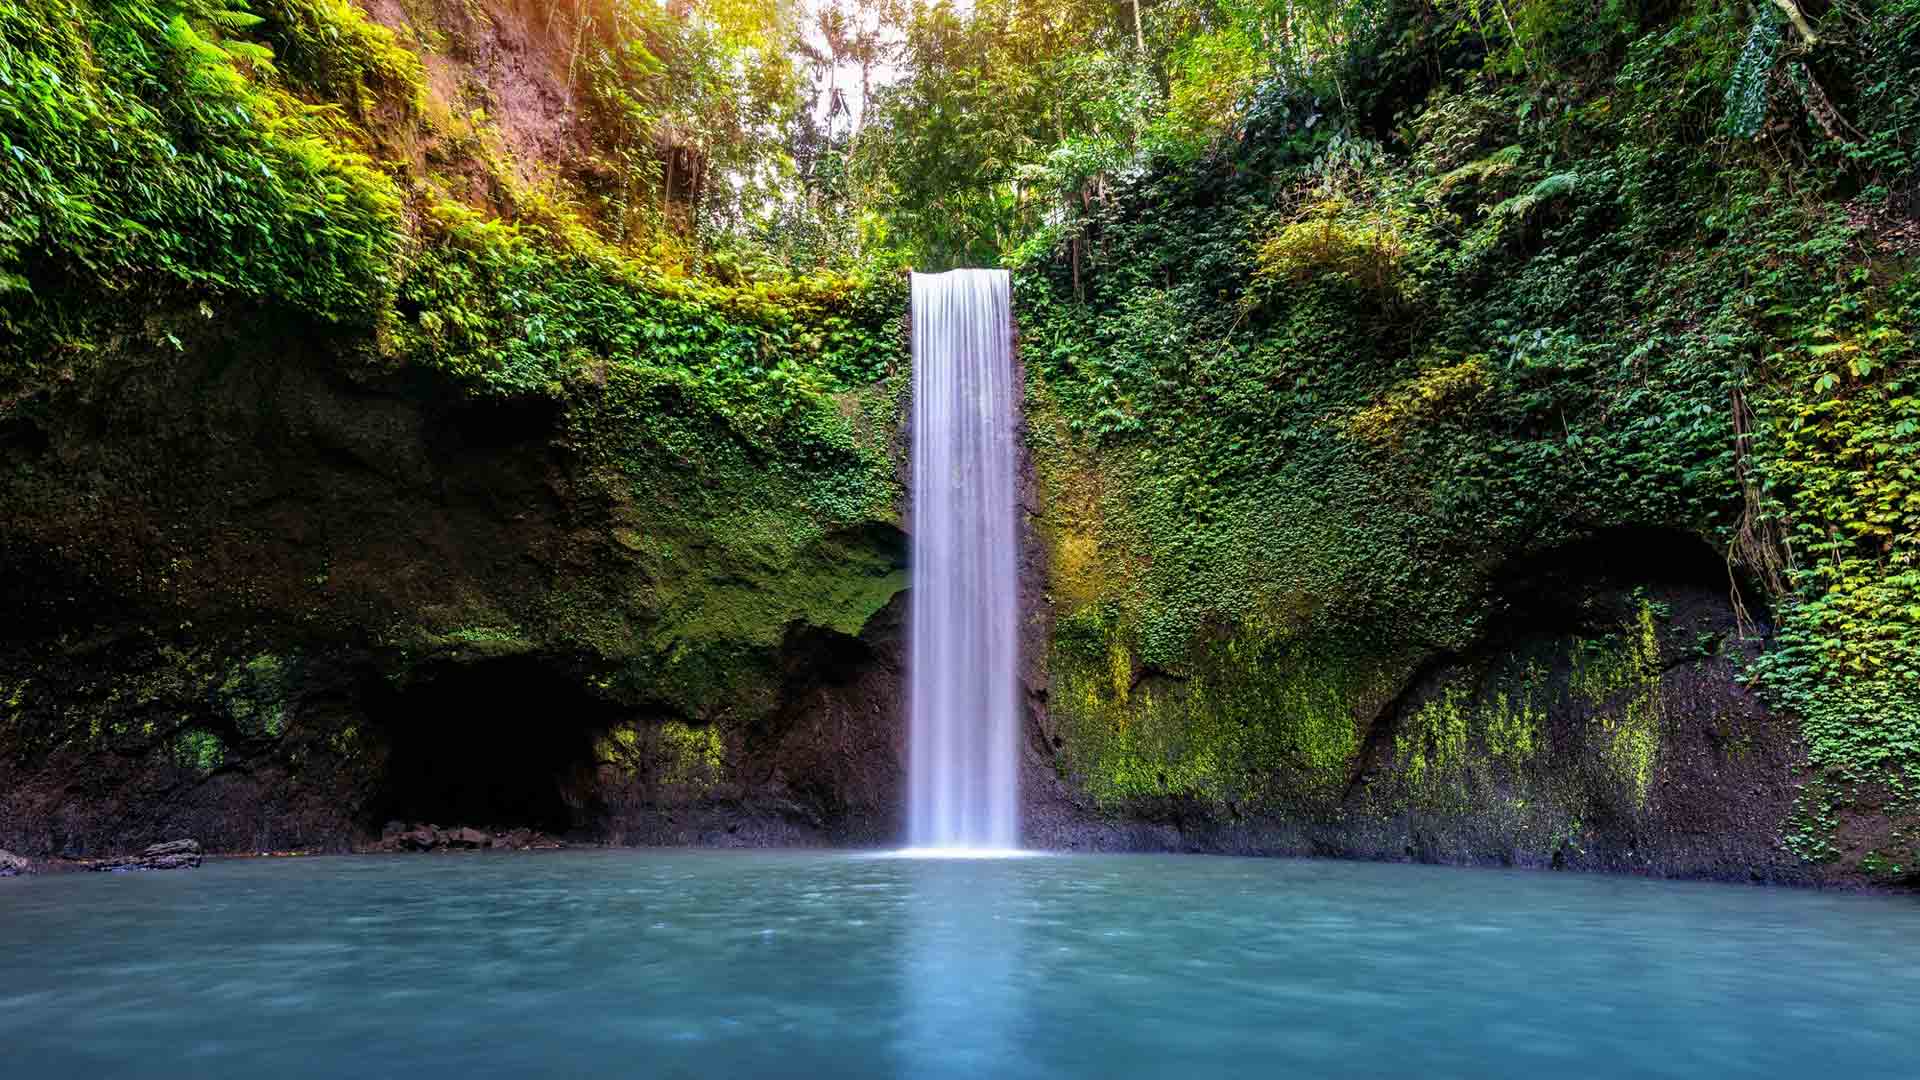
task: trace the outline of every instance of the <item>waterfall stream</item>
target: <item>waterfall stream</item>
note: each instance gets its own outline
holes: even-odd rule
[[[912,276],[913,433],[913,531],[909,686],[910,714],[909,840],[916,848],[1005,850],[1018,847],[1016,706],[1018,606],[1015,477],[1015,388],[1013,384],[1009,274],[1002,270],[960,270]]]

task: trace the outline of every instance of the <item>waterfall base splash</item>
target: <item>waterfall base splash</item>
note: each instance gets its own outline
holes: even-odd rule
[[[1036,857],[1046,855],[1046,852],[1015,848],[929,847],[910,847],[879,853],[882,857],[910,859],[974,859],[981,860]]]

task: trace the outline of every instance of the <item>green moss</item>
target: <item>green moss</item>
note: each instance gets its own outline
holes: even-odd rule
[[[34,681],[30,678],[0,679],[0,745],[12,748],[14,755],[21,758],[30,759],[47,751],[49,740],[43,724],[36,722],[29,704],[29,691]]]
[[[1449,783],[1456,783],[1466,773],[1471,707],[1469,695],[1456,685],[1448,684],[1403,722],[1395,737],[1395,760],[1408,786],[1429,802],[1434,791]],[[1459,800],[1464,803],[1466,792],[1458,791]]]
[[[671,280],[566,224],[510,227],[442,203],[428,227],[432,240],[402,285],[402,301],[418,313],[395,326],[386,343],[392,360],[440,370],[478,396],[547,399],[559,406],[562,443],[579,464],[580,497],[604,508],[609,557],[561,581],[532,608],[510,612],[515,637],[577,643],[613,666],[613,693],[667,701],[691,715],[756,714],[771,704],[773,653],[795,626],[855,634],[906,584],[895,507],[901,497],[893,453],[905,377],[896,328],[906,299],[896,283],[821,278],[734,290]],[[475,640],[471,646],[502,649],[511,643]]]
[[[1385,806],[1445,817],[1468,816],[1505,823],[1516,843],[1540,843],[1562,818],[1590,813],[1596,801],[1626,811],[1647,806],[1664,733],[1658,629],[1654,605],[1641,600],[1612,636],[1535,643],[1491,658],[1455,663],[1445,681],[1414,703],[1395,729],[1392,771],[1381,779],[1378,795]],[[1567,661],[1564,681],[1553,674],[1556,653]],[[1570,761],[1593,762],[1593,767],[1568,768]]]
[[[175,762],[200,774],[205,775],[220,767],[226,761],[226,746],[217,734],[200,728],[187,728],[178,733],[172,743],[171,752]]]
[[[612,768],[624,775],[631,776],[637,771],[640,735],[639,731],[632,727],[616,727],[595,741],[595,759],[602,766]]]
[[[484,658],[523,655],[538,649],[538,641],[522,629],[509,625],[485,624],[463,626],[440,633],[423,630],[411,644],[427,654],[446,651],[477,658]]]
[[[676,721],[670,721],[660,727],[659,735],[663,758],[659,774],[662,783],[705,793],[723,778],[725,769],[724,748],[718,731],[711,727],[695,727]]]
[[[1460,362],[1431,367],[1386,393],[1381,401],[1357,412],[1347,424],[1349,432],[1357,438],[1378,444],[1400,445],[1409,433],[1421,427],[1430,427],[1451,417],[1469,413],[1478,406],[1491,384],[1485,356],[1472,356]]]
[[[1166,795],[1195,796],[1221,803],[1269,803],[1281,800],[1324,806],[1344,789],[1360,747],[1356,712],[1381,699],[1390,674],[1277,637],[1230,638],[1211,642],[1177,673],[1137,668],[1127,641],[1131,630],[1115,623],[1102,626],[1084,614],[1064,621],[1054,649],[1052,710],[1064,733],[1063,758],[1067,771],[1103,802]]]
[[[361,758],[366,748],[362,733],[357,724],[350,723],[328,734],[326,742],[329,749],[341,760],[351,762]]]
[[[1633,620],[1620,638],[1576,641],[1571,649],[1569,691],[1577,700],[1592,711],[1610,768],[1631,793],[1635,805],[1644,806],[1649,794],[1664,724],[1661,652],[1655,605],[1643,599],[1636,606]]]
[[[731,708],[763,709],[772,691],[772,655],[795,627],[812,627],[854,636],[906,585],[904,539],[893,524],[899,490],[890,434],[880,437],[868,427],[869,407],[885,415],[896,406],[896,388],[884,384],[829,394],[792,386],[775,397],[741,399],[683,369],[647,364],[609,368],[601,384],[581,392],[566,414],[567,437],[586,463],[585,478],[608,506],[611,539],[623,555],[604,578],[582,580],[546,601],[542,619],[554,632],[583,641],[628,665],[625,679],[636,688],[646,683],[693,716]]]
[[[613,729],[596,741],[596,760],[629,780],[650,779],[665,788],[670,795],[706,795],[729,778],[724,739],[720,730],[712,725],[692,725],[675,719],[653,726],[624,725]]]
[[[286,700],[292,689],[292,675],[287,660],[277,655],[263,653],[233,666],[214,692],[238,731],[244,734],[278,738],[285,729],[287,718]]]
[[[688,552],[677,559],[640,557],[589,588],[552,594],[541,605],[550,636],[583,643],[617,665],[616,693],[644,700],[666,700],[692,715],[710,718],[735,710],[753,716],[770,707],[778,683],[777,652],[795,628],[811,627],[855,636],[908,582],[893,534],[825,537],[798,549],[747,559],[721,537],[684,533],[664,547]]]
[[[1440,686],[1398,723],[1393,744],[1393,773],[1383,783],[1393,805],[1430,814],[1453,815],[1475,814],[1519,828],[1558,801],[1555,785],[1543,783],[1539,771],[1546,744],[1546,719],[1554,699],[1552,687],[1534,658],[1512,658],[1491,671],[1469,666]]]
[[[1488,751],[1495,757],[1516,768],[1532,761],[1537,751],[1544,747],[1547,706],[1550,700],[1546,673],[1537,662],[1529,660],[1510,673],[1488,703],[1485,739]]]

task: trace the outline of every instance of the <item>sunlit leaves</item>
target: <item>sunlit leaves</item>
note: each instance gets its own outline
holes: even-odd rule
[[[97,316],[102,298],[159,285],[277,299],[325,318],[367,319],[384,292],[399,243],[396,190],[381,169],[336,134],[329,118],[286,92],[266,46],[246,36],[266,28],[248,13],[206,1],[6,0],[0,3],[0,226],[0,273],[16,285],[0,313],[0,323],[34,345],[20,350],[29,367],[77,343],[67,326]]]

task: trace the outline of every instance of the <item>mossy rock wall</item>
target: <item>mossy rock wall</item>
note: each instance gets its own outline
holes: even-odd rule
[[[1366,668],[1344,658],[1293,650],[1258,631],[1216,639],[1183,675],[1145,672],[1111,639],[1104,655],[1089,655],[1070,631],[1053,652],[1048,722],[1054,734],[1037,753],[1058,779],[1051,796],[1077,809],[1067,818],[1041,813],[1051,843],[1086,849],[1162,849],[1326,856],[1788,882],[1820,881],[1820,868],[1796,849],[1791,829],[1806,753],[1794,722],[1769,711],[1739,679],[1756,646],[1741,639],[1725,594],[1697,583],[1588,581],[1550,611],[1527,610],[1468,649]]]
[[[563,393],[490,398],[442,375],[355,368],[356,338],[260,308],[233,320],[180,319],[180,349],[128,347],[89,377],[19,404],[7,417],[0,481],[0,600],[12,615],[0,636],[0,847],[44,854],[95,855],[186,832],[216,850],[349,846],[376,834],[387,813],[437,814],[398,788],[440,792],[465,824],[527,824],[610,840],[809,843],[890,835],[899,800],[894,748],[899,596],[905,585],[905,540],[897,525],[892,381],[848,391],[768,445],[645,369],[620,369]],[[839,744],[863,748],[836,770],[797,732],[833,717]],[[473,792],[495,781],[527,798],[493,807]],[[726,806],[704,833],[671,819]],[[428,780],[433,771],[470,770],[466,785]]]

